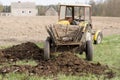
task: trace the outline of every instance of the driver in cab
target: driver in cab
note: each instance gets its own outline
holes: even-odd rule
[[[62,20],[58,22],[58,24],[67,25],[77,25],[73,19],[72,17],[66,17],[65,20]]]

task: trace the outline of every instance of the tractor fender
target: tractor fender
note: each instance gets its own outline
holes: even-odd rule
[[[80,22],[79,26],[82,27],[84,27],[82,32],[85,32],[86,28],[88,24],[88,22],[87,21],[83,21],[81,22]]]
[[[96,31],[94,35],[93,40],[97,40],[98,35],[101,31],[102,30],[97,30],[99,31]]]
[[[79,26],[84,27],[88,25],[88,22],[87,21],[83,21],[79,23]]]
[[[70,22],[66,20],[60,20],[62,21],[58,21],[57,24],[66,25],[70,25]]]

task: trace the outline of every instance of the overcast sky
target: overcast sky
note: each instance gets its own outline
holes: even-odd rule
[[[82,3],[88,3],[90,1],[88,0],[0,0],[1,3],[5,5],[10,5],[12,1],[13,2],[19,2],[17,1],[26,2],[35,2],[36,4],[47,5],[51,4],[64,3],[79,3],[77,2]],[[97,1],[99,0],[94,0]]]

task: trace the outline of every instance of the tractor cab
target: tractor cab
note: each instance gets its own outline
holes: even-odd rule
[[[68,5],[64,4],[61,4],[60,7],[59,12],[58,16],[59,14],[58,24],[63,25],[78,25],[76,26],[84,27],[84,28],[88,26],[90,26],[91,30],[93,26],[92,25],[92,18],[91,20],[92,10],[91,12],[92,8],[91,5],[85,4],[66,4]],[[93,31],[92,29],[93,38],[94,42],[94,44],[100,44],[102,40],[103,36],[102,31],[100,30]]]
[[[58,21],[59,24],[70,25],[80,25],[80,22],[86,22],[90,24],[91,24],[92,20],[91,19],[91,5],[83,5],[85,4],[78,5],[74,4],[76,5],[73,4],[71,5],[60,5],[59,14],[59,23]]]

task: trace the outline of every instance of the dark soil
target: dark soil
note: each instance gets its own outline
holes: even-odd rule
[[[16,45],[10,48],[4,49],[0,51],[0,61],[1,63],[7,61],[15,61],[19,60],[28,59],[41,60],[39,59],[43,60],[43,49],[41,49],[33,43],[29,42],[28,43],[24,43],[19,45]]]
[[[1,49],[0,58],[1,56],[0,61],[3,62],[10,61],[14,61],[26,59],[30,59],[39,60],[38,64],[37,66],[23,65],[17,65],[5,66],[1,68],[0,69],[0,74],[4,74],[12,72],[26,73],[30,75],[38,75],[42,76],[42,75],[46,76],[51,75],[57,75],[58,73],[62,73],[68,75],[76,75],[80,76],[89,74],[94,74],[98,76],[99,75],[106,75],[104,76],[110,78],[114,77],[114,73],[111,71],[107,65],[102,65],[99,63],[91,63],[82,59],[81,59],[75,55],[69,52],[65,52],[56,57],[49,60],[44,60],[43,55],[43,49],[41,49],[34,44],[35,43],[27,42],[29,43],[24,43],[20,45],[14,46],[10,48],[2,50]]]

